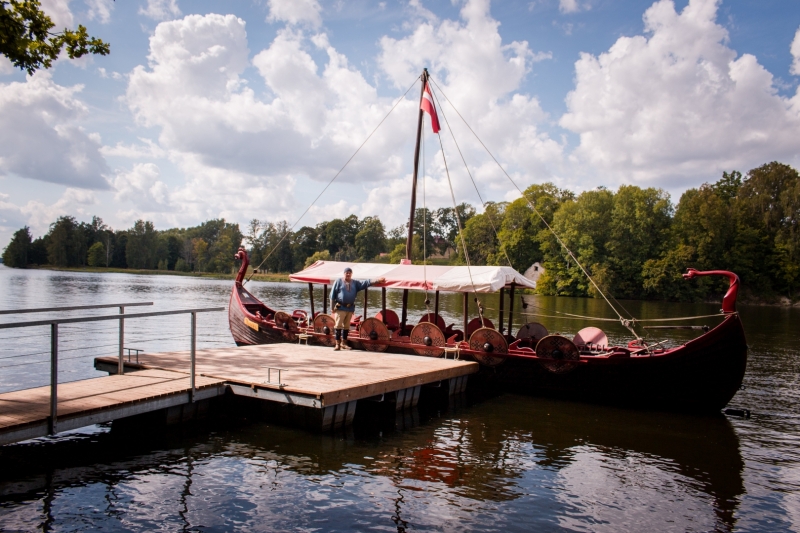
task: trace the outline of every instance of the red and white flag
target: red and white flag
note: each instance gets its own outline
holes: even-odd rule
[[[420,104],[420,109],[429,114],[431,122],[433,133],[439,133],[440,127],[438,117],[428,82],[426,81]]]

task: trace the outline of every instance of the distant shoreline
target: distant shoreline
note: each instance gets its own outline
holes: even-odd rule
[[[29,270],[44,270],[74,272],[101,273],[116,273],[146,275],[158,275],[177,276],[234,281],[236,274],[188,272],[170,271],[143,269],[130,269],[95,267],[59,267],[47,265],[48,266],[28,266]],[[741,305],[756,306],[770,306],[791,308],[800,306],[800,300],[793,302],[785,297],[777,297],[770,300],[756,297],[746,291],[742,291],[737,303]],[[264,274],[260,273],[252,276],[252,281],[271,282],[290,282],[289,273],[270,273]],[[715,299],[704,303],[718,303]],[[252,274],[252,269],[248,269],[248,275]],[[531,294],[527,290],[525,294]],[[663,300],[651,300],[655,301],[665,301]]]
[[[146,275],[160,275],[190,277],[233,281],[236,274],[196,272],[186,272],[152,269],[132,269],[97,267],[60,267],[47,265],[45,266],[30,266],[26,269],[35,270],[43,270],[92,273],[116,273]],[[289,273],[270,273],[264,274],[260,273],[252,276],[252,281],[277,282],[289,282]],[[249,268],[248,273],[253,271]]]

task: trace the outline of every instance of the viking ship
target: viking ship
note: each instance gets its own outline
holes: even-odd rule
[[[356,279],[386,279],[373,287],[381,290],[381,308],[370,310],[366,290],[362,314],[352,319],[350,340],[356,349],[413,354],[430,357],[450,357],[477,361],[483,369],[477,381],[506,390],[626,406],[697,412],[717,412],[728,403],[742,384],[748,354],[743,326],[735,307],[740,279],[733,272],[688,270],[683,276],[687,281],[699,276],[724,276],[730,281],[718,316],[722,319],[715,327],[658,325],[649,327],[691,329],[703,331],[695,338],[677,346],[666,346],[665,341],[652,343],[641,337],[636,328],[646,321],[623,316],[554,231],[555,238],[617,315],[620,323],[632,334],[627,345],[611,345],[606,334],[597,327],[584,327],[571,338],[549,332],[544,324],[530,321],[513,331],[515,291],[535,288],[535,284],[510,266],[470,266],[460,221],[458,226],[467,266],[445,266],[411,263],[420,145],[424,114],[428,113],[435,134],[440,128],[426,69],[422,74],[406,255],[401,264],[319,261],[290,276],[291,281],[309,285],[309,305],[307,309],[279,310],[266,305],[244,287],[250,261],[244,247],[235,256],[241,263],[232,291],[229,308],[230,330],[237,345],[304,342],[326,346],[334,346],[333,317],[328,311],[328,287],[350,266]],[[440,291],[463,294],[463,323],[447,325],[439,310]],[[408,321],[408,291],[433,292],[434,299],[432,312],[426,295],[427,312],[414,325]],[[483,293],[500,293],[496,325],[488,318],[478,296]],[[403,290],[400,314],[386,306],[386,289]],[[314,301],[314,285],[324,288],[320,311]],[[478,317],[467,315],[471,296],[477,305]],[[530,201],[529,205],[549,230],[553,231]],[[697,319],[706,317],[678,317],[673,320]]]

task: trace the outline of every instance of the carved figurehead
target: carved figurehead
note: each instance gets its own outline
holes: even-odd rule
[[[241,285],[249,265],[249,261],[248,256],[246,250],[242,247],[240,247],[235,255],[235,259],[241,260],[241,265],[237,275],[235,283],[238,285]]]
[[[706,271],[699,271],[692,268],[688,268],[686,273],[682,275],[684,279],[691,279],[697,276],[719,275],[728,277],[730,282],[728,290],[723,298],[722,305],[722,311],[725,313],[735,313],[736,309],[735,305],[737,297],[739,285],[739,276],[732,272],[720,270]]]

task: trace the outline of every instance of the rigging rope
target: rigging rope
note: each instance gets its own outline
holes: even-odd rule
[[[243,283],[243,285],[250,281],[250,280],[255,273],[275,251],[299,222],[308,212],[321,197],[330,186],[338,177],[368,141],[394,110],[405,98],[408,93],[415,85],[419,77],[418,77],[398,100],[394,104],[389,111],[371,132],[351,156],[300,216],[284,234],[278,242],[261,262],[253,271],[247,279]]]
[[[465,242],[462,225],[458,214],[456,201],[443,146],[441,135],[437,135],[439,142],[444,164],[450,192],[454,207],[456,221],[458,226],[460,239],[464,253],[473,294],[477,294],[471,272],[471,266],[468,253]],[[475,299],[482,327],[485,327],[482,308],[476,297]],[[467,308],[464,313],[468,312]],[[466,337],[466,330],[464,334]]]
[[[466,162],[462,152],[447,118],[436,94],[431,91],[439,105],[439,109],[446,123],[466,170],[480,201],[486,212],[494,233],[510,267],[514,268],[512,263],[509,257],[505,246],[500,239],[494,223],[493,217],[486,208],[487,202],[485,201],[480,193],[475,180]],[[458,217],[457,211],[454,216]]]
[[[503,173],[526,201],[545,226],[553,235],[561,246],[572,259],[606,302],[617,315],[620,323],[628,329],[637,339],[641,339],[631,325],[637,321],[624,318],[584,267],[578,260],[573,253],[547,222],[535,206],[506,171],[485,144],[467,122],[452,102],[437,83],[433,81],[437,88],[442,94],[445,99],[452,107],[470,131],[494,161]]]
[[[421,130],[422,141],[421,145],[422,151],[422,167],[423,173],[422,177],[423,187],[423,272],[425,291],[425,302],[426,310],[430,316],[430,313],[427,280],[427,272],[426,268],[427,264],[427,252],[426,248],[427,226],[427,217],[426,188],[425,159],[424,132],[424,124]],[[412,237],[412,247],[413,245],[413,235]]]

